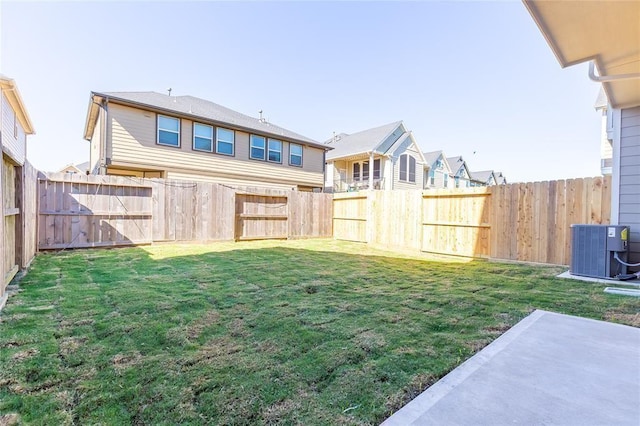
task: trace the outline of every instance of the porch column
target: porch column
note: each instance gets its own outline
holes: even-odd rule
[[[369,189],[374,189],[374,177],[373,173],[374,167],[374,156],[373,151],[370,155],[369,164]]]

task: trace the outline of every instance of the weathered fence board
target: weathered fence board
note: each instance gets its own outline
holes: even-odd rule
[[[151,186],[140,179],[123,177],[91,176],[72,174],[51,174],[39,180],[39,221],[38,250],[55,249],[114,246],[151,243],[152,224],[151,219],[152,209]]]
[[[214,183],[178,181],[107,176],[91,176],[64,174],[51,174],[39,181],[38,193],[39,205],[38,246],[41,250],[70,248],[141,244],[147,244],[156,241],[209,241],[243,239],[332,237],[332,196],[328,194],[305,193],[290,191],[249,188],[234,188]]]
[[[567,265],[570,259],[570,225],[579,223],[590,224],[610,224],[611,177],[591,178],[515,184],[483,188],[419,191],[366,191],[338,194],[334,198],[334,238],[449,255],[524,261]],[[422,200],[417,205],[414,200]]]

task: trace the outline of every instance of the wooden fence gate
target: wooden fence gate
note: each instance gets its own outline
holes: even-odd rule
[[[236,192],[236,223],[235,240],[242,240],[273,239],[287,239],[289,234],[288,197],[286,193],[279,193],[261,194],[245,192]]]

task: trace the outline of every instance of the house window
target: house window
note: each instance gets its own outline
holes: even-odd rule
[[[180,120],[176,118],[161,115],[157,115],[157,144],[178,147],[180,146]]]
[[[303,162],[303,148],[301,145],[290,143],[289,145],[290,149],[289,158],[289,164],[295,166],[302,166]]]
[[[443,168],[443,164],[442,159],[441,161],[440,159],[436,161],[436,163],[435,168],[439,170]]]
[[[380,166],[381,168],[381,163],[380,159],[375,159],[374,162],[374,169],[373,171],[374,179],[380,179],[381,173]]]
[[[416,183],[416,162],[415,158],[407,154],[400,155],[400,163],[399,180],[412,183]]]
[[[362,164],[362,180],[364,181],[368,181],[369,177],[369,161],[364,161]]]
[[[198,123],[194,123],[193,128],[193,150],[212,152],[213,140],[213,127],[211,126]]]
[[[455,176],[454,178],[455,182],[455,188],[459,188],[460,184],[459,180],[460,180],[459,176]]]
[[[273,162],[281,163],[282,143],[281,141],[273,139],[268,139],[268,161]]]
[[[353,180],[355,181],[359,181],[360,179],[360,163],[354,163],[353,166]]]
[[[250,140],[250,158],[254,159],[265,160],[266,145],[266,141],[264,137],[253,135],[251,135]]]
[[[228,155],[234,155],[234,132],[231,130],[223,128],[216,128],[216,153]]]
[[[430,185],[434,186],[435,184],[435,170],[431,170],[429,173]]]
[[[449,175],[445,173],[443,177],[444,179],[444,188],[448,188],[448,183]]]

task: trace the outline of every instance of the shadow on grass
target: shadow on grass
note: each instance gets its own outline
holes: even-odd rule
[[[628,320],[637,310],[638,304],[602,294],[602,286],[578,284],[553,278],[559,269],[488,263],[438,263],[417,259],[358,254],[366,245],[296,241],[276,244],[269,243],[163,246],[106,250],[86,250],[40,255],[21,285],[22,291],[11,299],[2,315],[0,346],[0,413],[17,413],[25,422],[249,424],[295,423],[314,424],[377,424],[536,308],[602,319]]]

